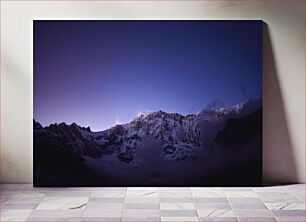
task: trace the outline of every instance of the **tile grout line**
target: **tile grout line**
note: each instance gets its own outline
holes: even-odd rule
[[[0,211],[0,222],[1,220],[1,212],[3,209],[3,208],[8,202],[14,194],[8,198],[3,204],[3,206],[1,206]],[[1,192],[2,192],[4,191],[0,190],[0,201],[1,199]],[[26,220],[28,218],[27,216]],[[14,192],[13,190],[12,192]]]
[[[199,211],[198,213],[198,208],[195,202],[195,200],[191,187],[189,187],[189,190],[191,193],[192,198],[194,206],[195,207],[198,219],[199,222],[201,221]]]
[[[290,190],[291,189],[285,188],[290,191],[288,192],[292,194],[304,203],[305,199],[304,198],[300,198],[295,192]],[[305,190],[303,191],[305,192]],[[305,193],[303,194],[305,195]]]
[[[46,197],[46,193],[42,193],[44,194],[43,198],[41,198],[41,199],[37,205],[34,209],[32,209],[31,213],[27,216],[26,220],[27,222],[29,217],[30,218],[34,211]],[[33,192],[37,193],[41,193],[36,191],[35,190],[35,189],[33,185],[34,184],[32,184],[34,191]],[[26,185],[25,183],[22,187]]]
[[[160,221],[162,221],[161,208],[160,195],[160,187],[157,187],[158,199],[159,209],[159,213],[160,217],[159,215]]]
[[[122,222],[124,212],[125,208],[126,196],[128,188],[129,187],[125,187],[124,198],[123,202],[122,211],[120,219],[120,222]]]
[[[87,206],[88,208],[89,201],[94,191],[93,192],[94,188],[92,186],[91,188],[90,195],[89,195],[87,203],[85,206],[83,213],[81,217],[81,221],[84,221],[84,216]]]
[[[6,205],[11,198],[10,196],[3,204],[3,206],[1,206],[1,209]],[[0,198],[1,200],[1,196]],[[0,215],[1,217],[1,213]]]
[[[223,192],[226,199],[230,207],[230,208],[235,216],[238,222],[240,222],[240,220],[237,215],[233,207],[228,198],[228,197],[225,192],[223,188],[222,187],[222,192]]]
[[[264,205],[271,214],[273,217],[274,219],[275,217],[275,220],[279,222],[278,218],[276,217],[268,207],[261,197],[260,198],[260,194],[259,196],[258,193],[253,189],[255,188],[252,188],[253,192],[255,192],[258,198]]]

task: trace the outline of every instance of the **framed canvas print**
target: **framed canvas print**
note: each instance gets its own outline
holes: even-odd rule
[[[262,21],[164,20],[35,20],[33,24],[34,28],[34,117],[33,125],[34,143],[34,186],[241,186],[260,185],[262,176]]]

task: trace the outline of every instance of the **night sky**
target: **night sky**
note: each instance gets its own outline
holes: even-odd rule
[[[215,103],[227,106],[262,96],[262,23],[258,21],[34,21],[34,119],[44,126],[57,122],[76,123],[82,126],[90,126],[92,130],[102,130],[113,126],[117,123],[128,123],[140,113],[160,110],[185,114],[195,113]]]

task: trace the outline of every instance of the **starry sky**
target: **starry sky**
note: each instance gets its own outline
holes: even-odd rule
[[[120,123],[128,123],[141,113],[162,110],[168,112],[176,112],[184,115],[198,112],[208,107],[224,105],[228,106],[262,96],[262,21],[57,21],[43,21],[35,20],[34,25],[34,119],[44,126],[57,122],[76,123],[82,126],[90,126],[93,131],[103,130]]]

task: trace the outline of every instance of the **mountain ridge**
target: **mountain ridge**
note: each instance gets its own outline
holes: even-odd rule
[[[94,132],[88,127],[83,127],[76,124],[57,123],[44,127],[33,119],[34,133],[34,159],[36,184],[55,185],[70,184],[68,185],[80,184],[87,185],[91,184],[100,185],[118,185],[124,182],[128,185],[134,185],[138,184],[147,185],[196,184],[200,182],[206,184],[222,184],[226,183],[233,185],[230,178],[244,178],[245,184],[251,184],[261,179],[261,144],[262,110],[261,99],[234,105],[226,108],[222,107],[208,110],[204,110],[196,114],[183,115],[176,113],[170,113],[159,111],[138,116],[129,123],[116,125],[103,131]],[[79,182],[79,178],[86,178],[86,181]],[[185,180],[181,179],[181,173],[185,174]]]
[[[191,158],[196,158],[198,151],[208,146],[230,118],[240,118],[253,112],[260,107],[261,100],[256,100],[251,100],[245,103],[237,104],[227,108],[222,107],[211,110],[204,110],[196,114],[182,115],[178,113],[168,113],[161,110],[136,117],[131,122],[124,124],[118,124],[106,130],[94,132],[88,127],[82,127],[75,123],[69,125],[64,122],[57,124],[57,123],[44,127],[39,123],[34,120],[34,130],[37,135],[40,131],[60,138],[64,140],[71,152],[77,153],[83,157],[90,158],[100,158],[105,155],[116,153],[119,160],[137,166],[140,160],[137,156],[137,149],[140,148],[146,138],[152,137],[162,143],[162,156],[165,161],[173,161]]]

